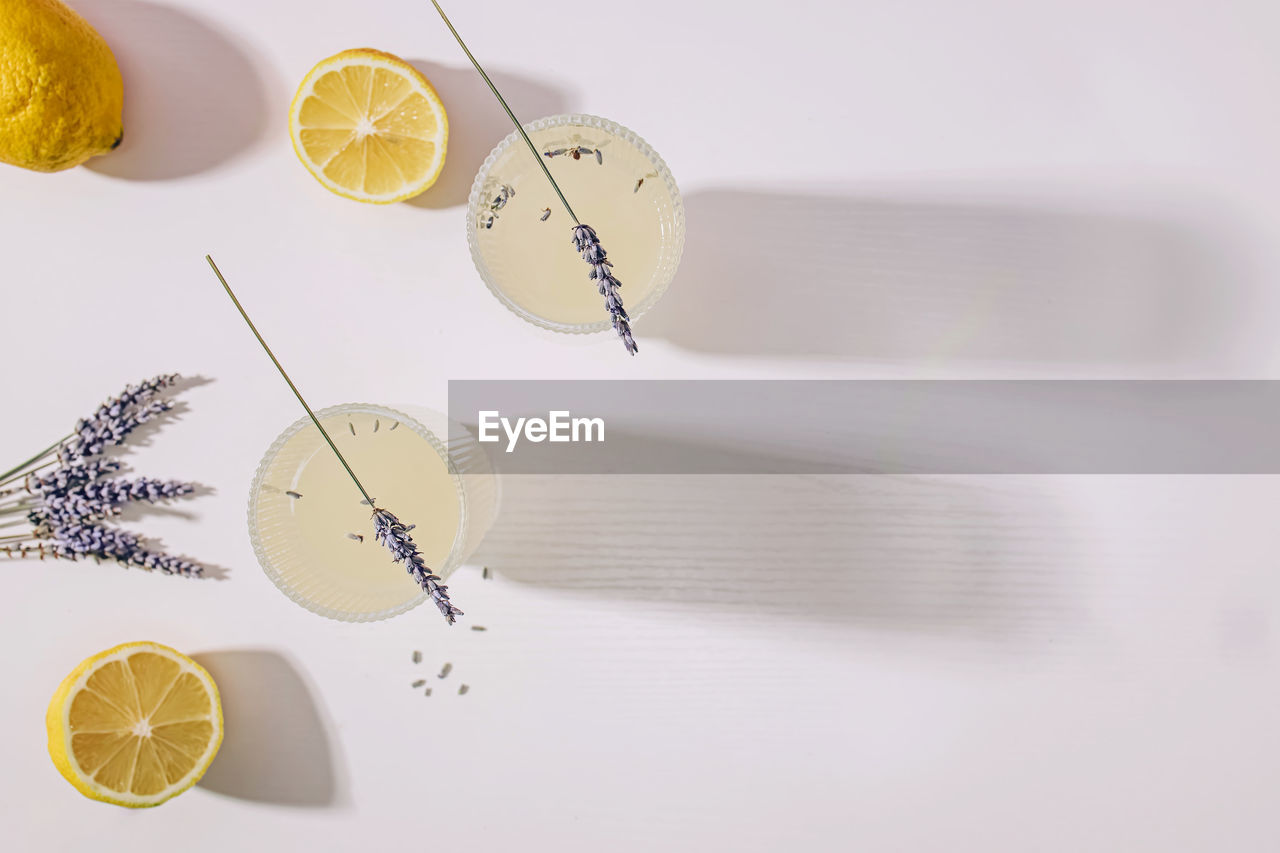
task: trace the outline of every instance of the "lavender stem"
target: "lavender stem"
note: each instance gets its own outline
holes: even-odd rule
[[[509,106],[464,42],[437,1],[431,0],[449,30],[513,123],[541,168],[574,223],[579,224],[578,219],[543,159]]]
[[[358,479],[324,427],[319,421],[257,329],[249,317],[210,255],[204,257],[242,317],[293,393],[303,407],[367,502],[372,507],[374,502]]]
[[[57,451],[63,444],[74,436],[68,435],[35,456],[16,467],[9,470],[0,475],[0,485],[4,485],[19,477],[14,475],[20,475],[30,466],[40,461],[49,455]]]

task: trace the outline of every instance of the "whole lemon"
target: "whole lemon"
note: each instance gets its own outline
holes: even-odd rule
[[[3,0],[0,4],[0,161],[38,171],[51,172],[70,168],[118,146],[122,138],[123,83],[115,59],[105,41],[83,18],[58,0]]]

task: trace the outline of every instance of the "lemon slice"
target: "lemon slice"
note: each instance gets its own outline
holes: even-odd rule
[[[334,193],[363,202],[390,203],[413,197],[433,185],[443,168],[449,127],[444,107],[428,79],[402,59],[380,51],[364,48],[344,51],[318,63],[304,78],[291,105],[289,127],[296,154],[313,176]]]
[[[222,716],[217,688],[208,673],[191,659],[170,648],[149,641],[120,645],[86,659],[60,684],[49,705],[46,720],[50,754],[57,769],[80,792],[91,799],[136,808],[158,805],[195,785],[211,763],[222,740]]]

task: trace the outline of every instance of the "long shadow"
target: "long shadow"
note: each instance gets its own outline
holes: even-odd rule
[[[199,520],[201,516],[198,512],[183,508],[187,502],[204,497],[213,497],[216,493],[216,488],[194,482],[192,491],[185,495],[169,500],[163,500],[153,503],[142,501],[132,501],[123,505],[119,515],[114,518],[123,523],[140,520],[148,516],[161,516],[193,521]],[[131,475],[132,472],[123,472],[123,475]]]
[[[864,197],[723,189],[693,191],[687,195],[688,237],[684,260],[668,295],[637,325],[641,336],[661,336],[689,350],[748,356],[832,357],[852,360],[973,361],[1108,364],[1123,362],[1200,365],[1227,356],[1238,343],[1239,324],[1251,316],[1258,282],[1250,276],[1230,233],[1216,231],[1203,213],[1171,206],[1158,218],[949,199]]]
[[[247,51],[235,39],[210,22],[182,9],[143,0],[77,0],[74,7],[99,31],[113,51],[124,80],[124,137],[119,149],[88,162],[85,166],[99,173],[132,180],[166,180],[206,171],[226,162],[257,142],[267,129],[268,101],[265,84]]]
[[[119,515],[110,519],[111,523],[121,525],[136,530],[132,525],[145,520],[149,516],[161,516],[182,519],[188,521],[198,521],[202,517],[198,511],[183,509],[183,501],[196,498],[212,496],[216,491],[211,487],[197,484],[193,492],[177,500],[152,503],[137,501],[128,503],[123,506]],[[228,580],[232,574],[228,568],[183,554],[182,558],[201,567],[203,571],[200,577],[206,580]],[[162,540],[156,537],[144,536],[147,546],[158,551],[168,553]]]
[[[135,452],[140,448],[150,447],[159,433],[166,428],[182,420],[191,408],[185,400],[179,399],[179,395],[187,391],[213,382],[213,378],[197,375],[180,377],[173,385],[165,389],[156,399],[169,399],[173,404],[172,408],[157,415],[136,427],[128,436],[126,441],[120,445],[108,447],[104,455],[122,460]]]
[[[1042,648],[1086,624],[1078,585],[1083,580],[1073,560],[1078,533],[1053,496],[1018,481],[952,477],[765,475],[683,476],[505,475],[502,511],[475,558],[508,579],[584,595],[639,601],[695,616],[709,611],[791,618],[970,639],[1017,648]]]
[[[280,653],[259,649],[205,652],[193,657],[210,672],[218,686],[223,706],[225,735],[219,753],[199,784],[202,788],[235,798],[285,806],[318,808],[336,805],[345,797],[341,758],[313,692],[297,669]]]
[[[466,204],[474,178],[491,149],[514,129],[511,123],[482,80],[470,65],[464,67],[438,64],[432,61],[415,59],[408,61],[431,81],[448,111],[450,135],[444,168],[436,184],[421,195],[406,202],[415,206],[433,209],[450,208]],[[506,72],[486,69],[517,115],[526,122],[568,111],[569,97],[549,83]]]

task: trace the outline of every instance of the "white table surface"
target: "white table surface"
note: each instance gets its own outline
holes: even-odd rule
[[[3,564],[0,819],[5,850],[516,850],[1271,851],[1280,847],[1274,795],[1280,759],[1274,477],[942,477],[677,483],[672,479],[509,484],[503,517],[452,590],[484,634],[446,626],[427,608],[374,626],[331,623],[292,605],[258,570],[244,530],[246,487],[263,449],[300,412],[202,264],[212,252],[313,404],[406,401],[443,408],[447,379],[622,377],[1273,377],[1278,373],[1280,113],[1276,108],[1280,7],[1265,1],[1090,0],[741,4],[692,0],[450,3],[455,22],[525,118],[574,110],[606,115],[639,131],[665,156],[683,190],[689,214],[687,258],[668,298],[636,328],[642,354],[629,361],[612,338],[563,339],[522,324],[484,290],[465,250],[462,205],[477,163],[509,128],[425,0],[325,4],[295,0],[74,0],[115,48],[126,80],[126,141],[118,152],[57,176],[0,168],[7,367],[0,376],[3,448],[16,463],[127,381],[169,370],[213,380],[182,393],[188,409],[128,458],[139,473],[195,479],[216,491],[139,523],[171,549],[225,568],[227,580],[191,582],[96,564]],[[45,753],[43,711],[55,684],[85,655],[140,637],[168,643],[206,661],[224,690],[228,739],[203,784],[159,809],[137,813],[85,801],[58,776]],[[297,163],[286,136],[287,107],[299,78],[321,57],[365,44],[421,61],[448,105],[454,134],[442,183],[416,202],[373,208],[328,195]],[[408,688],[448,659],[455,671],[428,700]]]

